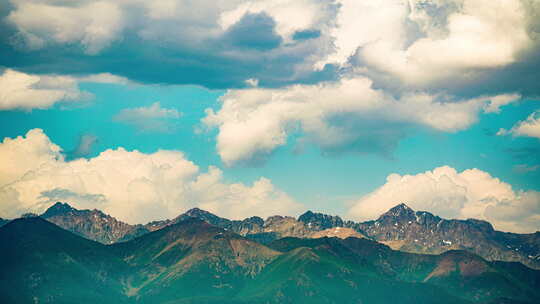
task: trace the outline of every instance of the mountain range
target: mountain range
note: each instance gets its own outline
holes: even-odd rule
[[[442,303],[463,304],[482,303],[499,304],[538,303],[540,299],[540,272],[516,262],[488,261],[477,255],[463,250],[450,250],[440,254],[418,254],[399,251],[366,237],[328,237],[312,238],[284,237],[265,244],[260,243],[227,229],[219,227],[199,218],[187,217],[129,240],[106,245],[80,236],[39,217],[27,217],[13,220],[0,228],[0,303],[288,303]],[[324,224],[317,229],[326,230]]]
[[[540,232],[528,234],[521,234],[496,231],[489,222],[473,219],[462,220],[444,219],[425,211],[415,211],[404,204],[399,204],[380,216],[377,220],[362,222],[344,221],[339,217],[308,211],[297,218],[277,215],[265,219],[255,216],[240,220],[229,220],[197,208],[191,209],[173,219],[152,222],[145,224],[131,225],[120,221],[98,210],[78,210],[65,203],[58,202],[44,212],[41,217],[63,228],[86,238],[105,244],[127,241],[150,232],[155,231],[190,218],[198,218],[210,224],[233,232],[262,244],[268,244],[283,237],[316,238],[327,236],[345,238],[349,237],[366,238],[388,245],[392,249],[413,253],[439,254],[451,250],[465,250],[492,261],[520,262],[534,269],[540,269]]]

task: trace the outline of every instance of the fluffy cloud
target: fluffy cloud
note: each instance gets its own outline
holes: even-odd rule
[[[540,109],[527,116],[529,117],[525,120],[519,122],[515,125],[509,130],[504,129],[500,129],[497,133],[497,135],[508,135],[528,137],[540,138]]]
[[[141,107],[121,110],[113,119],[116,121],[125,123],[134,126],[143,132],[170,132],[175,126],[174,121],[181,117],[182,113],[181,113],[175,109],[162,108],[159,102],[156,102],[147,107]]]
[[[207,116],[203,121],[208,127],[218,127],[217,147],[222,160],[228,165],[245,161],[250,162],[262,160],[276,148],[285,144],[289,135],[299,129],[306,135],[305,139],[319,145],[323,151],[331,153],[347,150],[363,153],[377,153],[389,156],[409,127],[422,126],[445,132],[452,132],[464,129],[476,121],[478,113],[482,110],[492,112],[499,107],[502,101],[507,102],[520,96],[514,95],[485,97],[463,100],[457,100],[445,95],[433,95],[417,92],[405,94],[398,98],[388,94],[384,90],[375,89],[371,80],[363,76],[315,85],[297,85],[280,89],[253,88],[242,90],[230,90],[221,98],[222,106],[218,113],[208,108]]]
[[[94,83],[127,84],[132,83],[125,78],[108,73],[92,74],[83,76],[49,75],[28,74],[11,69],[5,69],[0,76],[0,110],[13,110],[18,109],[22,110],[43,109],[51,107],[57,103],[64,103],[88,100],[94,96],[90,93],[79,89],[79,83],[83,82]]]
[[[414,209],[429,211],[447,218],[476,218],[489,220],[498,229],[507,231],[522,232],[532,232],[540,229],[540,192],[515,190],[508,184],[483,171],[476,169],[471,169],[459,172],[449,166],[445,166],[414,175],[406,175],[392,174],[388,176],[385,184],[374,191],[359,199],[349,210],[349,215],[359,220],[375,218],[398,203],[403,201]]]
[[[90,97],[90,94],[79,90],[76,80],[72,77],[60,76],[45,76],[25,74],[11,69],[6,69],[0,77],[0,110],[6,110],[19,109],[28,110],[36,108],[42,109],[50,107],[54,104],[61,101],[68,102]]]
[[[6,138],[0,145],[0,214],[4,217],[15,217],[27,211],[41,212],[53,202],[59,200],[68,200],[77,208],[98,208],[130,223],[137,223],[176,216],[187,208],[198,206],[228,217],[237,218],[253,215],[268,216],[274,214],[288,214],[298,212],[299,205],[285,193],[276,188],[267,178],[261,178],[250,185],[225,182],[219,169],[212,167],[206,172],[201,172],[198,166],[186,159],[182,152],[161,150],[147,155],[137,151],[127,151],[121,148],[104,151],[94,158],[66,161],[60,148],[49,140],[41,129],[33,129],[28,132],[25,137]]]
[[[18,8],[9,14],[6,19],[17,27],[27,47],[31,49],[43,48],[49,43],[59,43],[63,44],[80,43],[87,54],[96,54],[117,38],[124,26],[123,13],[119,6],[112,1],[84,2],[77,6],[67,5],[63,6],[51,4],[44,1],[13,1]]]
[[[323,63],[334,62],[345,64],[351,59],[354,65],[370,67],[370,75],[380,72],[390,75],[403,84],[424,87],[443,82],[446,86],[448,81],[459,82],[456,77],[465,74],[468,82],[486,69],[491,70],[515,63],[522,52],[535,46],[529,33],[528,10],[533,9],[520,0],[493,1],[487,0],[394,0],[370,1],[340,0],[341,8],[336,20],[337,26],[331,30],[331,36],[334,37],[337,48]]]

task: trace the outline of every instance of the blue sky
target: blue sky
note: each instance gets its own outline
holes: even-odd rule
[[[38,212],[55,200],[65,200],[80,208],[100,208],[128,222],[142,222],[175,215],[195,205],[234,219],[250,215],[297,214],[310,209],[358,220],[372,219],[399,202],[446,217],[486,219],[502,230],[528,232],[540,229],[540,111],[538,78],[540,51],[535,15],[540,8],[527,0],[512,0],[496,7],[488,1],[457,0],[427,1],[384,0],[376,4],[365,1],[258,1],[244,0],[215,4],[189,4],[182,0],[122,3],[78,0],[68,6],[62,2],[12,0],[0,6],[0,134],[0,161],[0,217],[13,217],[29,211]],[[460,32],[463,22],[476,28]]]

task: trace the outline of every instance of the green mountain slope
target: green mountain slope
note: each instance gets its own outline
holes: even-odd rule
[[[264,246],[233,233],[211,225],[201,220],[191,218],[125,243],[116,244],[111,248],[137,271],[128,278],[129,290],[129,295],[144,302],[163,301],[179,298],[191,298],[203,295],[207,297],[229,297],[235,294],[279,253]]]
[[[361,265],[365,269],[371,269],[382,277],[400,282],[423,283],[443,289],[449,294],[467,301],[479,302],[490,301],[503,298],[533,302],[540,300],[539,282],[538,277],[540,271],[530,269],[519,263],[497,262],[489,262],[473,254],[460,250],[449,251],[440,255],[428,255],[414,254],[391,250],[388,246],[366,239],[348,238],[344,240],[333,238],[324,238],[312,240],[291,238],[286,238],[271,243],[270,247],[280,251],[293,251],[297,248],[309,247],[315,250],[327,252],[343,261],[353,261],[355,265]]]
[[[40,218],[25,218],[11,221],[0,229],[0,303],[124,303],[120,281],[120,277],[127,269],[125,263],[112,254],[105,245],[79,237]]]
[[[443,289],[421,283],[411,283],[392,280],[376,272],[368,265],[356,264],[349,260],[345,260],[329,251],[322,249],[303,247],[298,247],[281,256],[265,268],[258,280],[240,293],[239,298],[248,299],[252,302],[269,303],[297,303],[300,298],[303,303],[371,303],[375,304],[394,303],[452,303],[457,304],[470,302],[448,295]]]

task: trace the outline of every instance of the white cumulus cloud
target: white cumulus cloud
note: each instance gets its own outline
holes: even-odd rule
[[[77,208],[98,208],[122,220],[132,223],[140,223],[152,220],[174,217],[188,208],[198,206],[227,217],[240,218],[254,215],[265,216],[276,214],[293,214],[299,211],[300,205],[285,193],[274,186],[270,180],[262,177],[251,185],[226,182],[218,168],[210,167],[207,172],[202,172],[198,166],[185,158],[183,152],[162,150],[149,154],[119,148],[115,150],[106,150],[94,158],[66,161],[60,147],[51,142],[41,129],[32,129],[24,137],[6,138],[0,145],[0,216],[8,218],[15,217],[29,211],[40,213],[57,200],[67,200]]]
[[[252,88],[241,90],[229,90],[221,99],[221,108],[216,112],[209,108],[203,122],[206,126],[218,128],[217,149],[223,161],[228,165],[246,161],[261,161],[277,147],[286,144],[288,135],[300,129],[306,134],[306,139],[318,145],[326,152],[338,152],[342,150],[349,150],[364,153],[390,154],[409,127],[422,126],[445,132],[453,132],[464,129],[476,122],[478,113],[485,107],[494,107],[493,102],[510,99],[508,97],[494,96],[462,100],[443,95],[434,95],[418,92],[412,92],[397,98],[382,90],[373,88],[373,82],[367,77],[356,77],[314,85],[296,85],[279,89]]]
[[[389,209],[399,203],[405,203],[415,210],[428,211],[446,218],[475,218],[489,220],[498,230],[518,232],[532,232],[540,230],[540,192],[516,190],[506,183],[479,169],[470,169],[459,172],[453,168],[446,166],[435,168],[436,169],[413,175],[406,175],[392,174],[387,177],[386,183],[372,192],[364,196],[354,203],[349,211],[349,215],[358,220],[366,220],[375,218]]]
[[[465,77],[470,80],[476,77],[475,73],[480,72],[484,69],[492,69],[515,63],[521,52],[530,49],[534,44],[528,32],[527,6],[520,0],[493,1],[489,0],[386,0],[377,1],[362,0],[339,0],[341,7],[336,20],[336,27],[332,28],[330,35],[334,38],[336,50],[318,64],[333,62],[345,64],[351,59],[361,66],[366,66],[373,70],[369,73],[382,72],[393,76],[406,85],[416,85],[423,87],[442,81],[456,81],[456,77]]]

